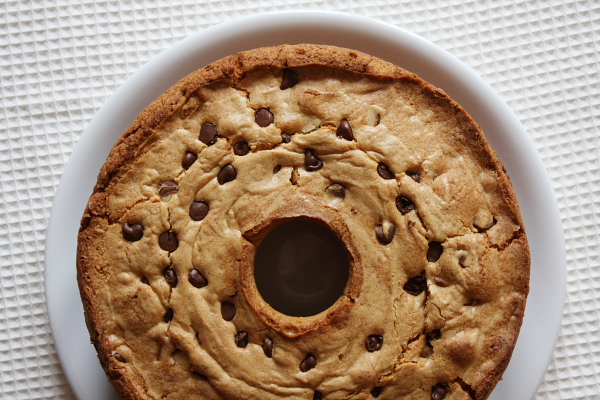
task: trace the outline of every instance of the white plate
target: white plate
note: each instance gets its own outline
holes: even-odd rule
[[[442,89],[464,107],[481,126],[510,174],[520,203],[530,242],[532,257],[531,291],[526,308],[526,316],[511,363],[490,399],[525,400],[532,398],[542,380],[552,355],[560,327],[566,288],[566,257],[561,219],[546,171],[529,136],[511,111],[489,85],[458,59],[429,41],[391,25],[358,15],[312,11],[290,11],[254,15],[223,23],[204,30],[182,41],[157,56],[126,81],[102,107],[84,132],[67,164],[55,197],[47,233],[46,250],[46,294],[51,326],[61,363],[73,390],[79,399],[112,399],[116,397],[100,366],[86,328],[75,275],[76,238],[80,219],[100,169],[112,146],[133,120],[149,103],[187,74],[222,57],[253,48],[288,43],[315,43],[336,45],[360,50],[387,60],[415,73]]]

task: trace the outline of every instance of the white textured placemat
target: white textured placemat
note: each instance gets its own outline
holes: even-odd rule
[[[220,22],[259,12],[294,9],[340,10],[369,16],[412,30],[448,50],[478,72],[510,105],[533,139],[550,175],[562,216],[567,250],[567,296],[562,331],[551,365],[535,399],[597,399],[600,392],[600,149],[600,4],[596,1],[400,1],[378,0],[315,1],[301,0],[192,1],[188,0],[136,1],[86,1],[67,2],[21,1],[0,2],[0,399],[73,398],[59,363],[48,322],[43,284],[45,232],[54,194],[65,164],[84,128],[103,103],[125,79],[162,50],[197,31]]]

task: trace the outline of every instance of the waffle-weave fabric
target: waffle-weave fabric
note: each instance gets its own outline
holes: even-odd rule
[[[74,398],[60,365],[49,325],[44,289],[44,254],[47,225],[55,192],[65,165],[83,130],[108,97],[132,74],[154,56],[185,37],[223,21],[261,12],[296,9],[337,10],[369,16],[415,32],[452,53],[472,68],[499,93],[516,114],[532,138],[549,173],[562,218],[567,251],[567,295],[561,332],[549,369],[534,399],[592,399],[600,393],[600,336],[598,330],[600,303],[600,134],[600,77],[599,70],[600,5],[593,1],[431,1],[373,0],[369,1],[251,0],[243,2],[211,0],[85,1],[64,2],[3,1],[0,8],[0,398],[17,399]]]

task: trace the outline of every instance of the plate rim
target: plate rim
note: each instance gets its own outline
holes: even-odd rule
[[[61,280],[68,271],[62,265],[67,253],[72,255],[72,268],[75,264],[72,239],[76,241],[76,232],[95,179],[77,187],[88,188],[83,205],[79,202],[76,207],[66,207],[73,202],[68,193],[74,182],[82,182],[81,164],[98,163],[97,142],[102,141],[98,132],[114,111],[119,109],[122,99],[130,97],[133,92],[146,99],[145,106],[155,98],[151,88],[139,86],[149,80],[160,79],[164,69],[173,66],[169,59],[179,52],[189,52],[183,57],[190,62],[198,58],[189,48],[211,48],[211,43],[232,40],[232,36],[250,30],[247,34],[264,35],[287,29],[305,30],[311,26],[321,27],[332,35],[319,41],[323,44],[336,44],[340,39],[327,29],[365,37],[371,36],[400,46],[405,51],[444,66],[431,69],[431,64],[418,73],[423,79],[443,89],[478,121],[477,115],[481,109],[496,110],[494,119],[501,115],[506,120],[497,122],[506,135],[503,139],[518,145],[495,144],[485,128],[486,135],[509,173],[518,172],[511,177],[528,231],[532,260],[531,289],[526,308],[526,315],[511,363],[490,399],[528,399],[534,396],[549,364],[560,332],[566,289],[566,252],[561,218],[551,183],[541,158],[531,138],[512,111],[495,91],[475,72],[453,55],[425,38],[380,20],[355,14],[334,11],[290,10],[254,14],[226,21],[199,31],[178,42],[154,57],[126,80],[106,101],[86,127],[67,162],[55,195],[48,224],[44,256],[46,301],[50,324],[60,362],[71,387],[79,398],[94,398],[94,389],[76,380],[77,370],[71,365],[76,361],[71,353],[78,352],[95,355],[92,346],[65,340],[61,325],[71,320],[68,314],[78,307],[65,300]],[[528,384],[510,368],[518,357],[520,363],[531,363],[536,357],[523,358],[519,355],[532,348],[537,352],[537,376]],[[113,125],[126,123],[124,129],[115,134],[117,139],[144,107],[112,121]],[[525,337],[526,327],[547,337],[550,331],[552,339],[543,343],[538,337]],[[527,172],[507,167],[521,161],[524,155],[534,156],[526,162]],[[554,299],[537,298],[544,286],[553,288]],[[543,277],[540,263],[551,265],[553,273],[550,277]],[[365,44],[361,43],[355,48],[403,66],[378,53],[381,49],[369,52],[360,47]],[[521,389],[518,393],[507,385],[516,380]],[[541,308],[553,310],[547,317],[536,312]],[[472,101],[461,101],[466,88]],[[447,68],[446,75],[439,76],[437,68]],[[241,46],[238,52],[262,45]],[[528,226],[535,226],[536,237],[532,237]],[[157,93],[162,93],[186,73]],[[85,341],[90,337],[84,323]],[[71,216],[70,211],[79,207],[80,211]],[[99,168],[90,168],[94,177]],[[73,219],[77,220],[73,238]],[[98,369],[102,371],[98,361],[93,357]],[[534,329],[533,325],[543,326],[543,329]],[[76,319],[83,321],[83,313]],[[288,26],[283,26],[282,21],[287,21]],[[116,139],[110,141],[110,149]],[[90,161],[90,153],[96,157]]]

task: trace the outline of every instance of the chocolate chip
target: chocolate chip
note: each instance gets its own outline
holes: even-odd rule
[[[250,151],[251,150],[247,142],[243,141],[234,144],[233,148],[234,152],[235,155],[239,156],[243,156],[247,155]]]
[[[269,357],[267,358],[272,358],[273,352],[273,344],[274,346],[273,340],[269,338],[265,338],[262,346],[265,356]]]
[[[172,308],[169,308],[165,314],[163,318],[163,321],[166,323],[170,322],[173,318],[174,316],[174,312]]]
[[[173,287],[177,287],[178,281],[177,275],[174,269],[170,267],[169,267],[164,270],[164,276],[167,282],[168,283]]]
[[[391,243],[394,237],[395,233],[395,225],[391,225],[386,235],[386,231],[385,233],[382,225],[378,225],[375,229],[376,236],[379,242],[385,245]]]
[[[305,149],[305,167],[307,171],[315,171],[321,169],[323,166],[323,162],[316,156],[314,151],[311,149],[306,148],[308,149]]]
[[[325,189],[326,193],[330,194],[332,196],[337,198],[344,199],[345,197],[345,187],[340,184],[335,183],[330,185]]]
[[[194,268],[189,272],[188,277],[189,282],[196,288],[200,288],[204,287],[208,285],[208,281],[198,269]]]
[[[354,140],[353,131],[349,121],[345,118],[341,120],[339,125],[336,131],[336,136],[347,140],[350,141]]]
[[[282,143],[289,143],[291,140],[291,135],[287,133],[283,133],[281,134],[282,138]]]
[[[218,183],[222,185],[228,182],[235,180],[237,176],[237,171],[235,168],[232,164],[227,164],[220,170],[217,176]]]
[[[419,183],[420,181],[420,173],[418,172],[410,171],[406,171],[406,175],[412,178],[415,182]]]
[[[233,320],[236,314],[236,306],[232,303],[227,301],[222,303],[221,308],[221,313],[224,320],[229,321]]]
[[[416,208],[414,203],[408,198],[402,195],[398,195],[396,199],[396,206],[399,211],[404,215],[408,213]]]
[[[209,204],[203,201],[194,201],[190,208],[189,214],[192,219],[196,221],[200,221],[204,219],[209,211]]]
[[[424,270],[420,275],[410,278],[407,282],[403,287],[406,292],[414,296],[416,296],[426,290],[427,286],[427,282]]]
[[[439,260],[443,252],[443,247],[441,242],[440,242],[433,241],[429,243],[429,246],[427,254],[427,260],[430,262],[435,262]]]
[[[441,385],[442,384],[435,385],[437,386],[432,387],[431,400],[443,400],[446,396],[447,395],[447,391],[446,387]]]
[[[281,91],[292,87],[296,85],[299,81],[299,77],[297,73],[291,69],[286,68],[284,69],[283,70],[283,74],[282,81],[280,87]]]
[[[382,391],[383,387],[381,386],[376,386],[378,387],[374,387],[370,392],[371,395],[375,398],[379,397]]]
[[[300,364],[300,369],[302,372],[306,372],[315,367],[317,363],[316,357],[311,353],[309,353],[306,357]]]
[[[143,283],[147,285],[149,285],[149,282],[146,276],[142,276],[141,281]]]
[[[172,181],[164,181],[159,184],[159,194],[161,197],[165,197],[171,195],[172,195],[178,192],[178,185],[176,182]]]
[[[143,236],[144,227],[140,224],[130,224],[126,221],[122,226],[122,232],[123,236],[126,240],[134,242],[140,240]]]
[[[121,355],[118,353],[116,351],[113,355],[116,360],[120,362],[124,363],[126,362],[125,358]]]
[[[379,351],[382,347],[383,343],[383,339],[384,339],[382,335],[369,335],[365,341],[365,345],[368,352],[372,352]]]
[[[163,250],[171,252],[175,251],[178,247],[178,239],[176,233],[171,231],[164,231],[159,237],[159,245]]]
[[[266,108],[261,108],[256,112],[255,117],[255,122],[261,127],[266,127],[272,124],[274,120],[274,116],[272,112],[270,110]]]
[[[182,167],[187,170],[191,167],[193,163],[197,160],[198,156],[194,153],[190,151],[187,151],[184,155],[183,159],[182,160]]]
[[[383,179],[390,180],[395,178],[394,174],[392,172],[389,168],[387,164],[383,163],[379,163],[377,167],[377,171],[378,173]]]
[[[218,131],[217,127],[211,123],[204,123],[201,128],[199,138],[199,140],[209,146],[213,145],[217,141]]]
[[[276,165],[273,170],[273,174],[274,174],[278,173],[281,169],[281,165]]]
[[[248,345],[248,332],[246,331],[239,331],[235,336],[235,342],[237,346],[237,347],[244,348]]]
[[[313,396],[313,400],[322,400],[323,397],[321,392],[317,391],[315,391]]]

